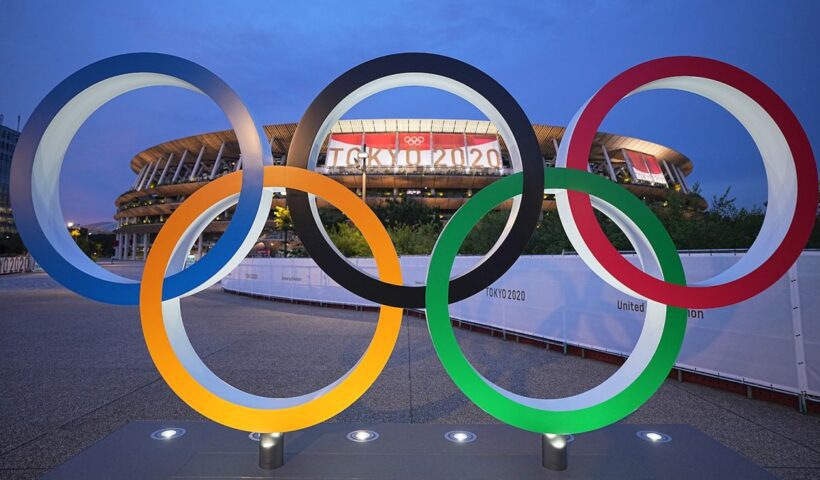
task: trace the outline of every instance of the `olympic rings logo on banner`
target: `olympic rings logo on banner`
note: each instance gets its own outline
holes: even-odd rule
[[[425,141],[424,137],[420,136],[405,136],[403,140],[406,144],[415,146],[423,144]]]
[[[331,418],[356,401],[376,380],[392,353],[400,328],[403,308],[425,308],[432,342],[446,372],[470,400],[491,415],[511,425],[536,432],[566,434],[592,430],[614,423],[637,409],[659,388],[676,361],[686,330],[686,308],[720,307],[743,301],[770,287],[795,262],[810,236],[818,203],[817,170],[808,138],[791,110],[770,88],[751,75],[726,63],[695,57],[672,57],[649,61],[619,74],[585,103],[570,123],[558,152],[557,168],[542,169],[539,146],[528,118],[510,93],[485,73],[456,59],[430,54],[399,54],[378,58],[355,67],[331,82],[308,107],[293,136],[286,166],[272,166],[271,150],[261,129],[237,95],[213,73],[187,60],[163,54],[127,54],[103,60],[74,73],[48,94],[33,113],[20,136],[12,164],[11,201],[18,228],[32,255],[53,278],[69,289],[100,302],[139,306],[146,344],[157,369],[176,394],[198,412],[219,423],[246,431],[283,432],[306,428]],[[89,261],[70,238],[59,213],[58,173],[72,135],[97,108],[124,92],[153,85],[179,86],[210,96],[224,112],[235,130],[243,160],[243,170],[214,179],[186,199],[166,221],[148,254],[141,283],[122,278]],[[276,187],[285,187],[297,234],[315,262],[335,281],[355,294],[381,305],[375,334],[357,365],[330,385],[300,397],[272,398],[245,393],[221,380],[199,359],[184,330],[179,299],[213,285],[240,263],[262,232]],[[704,282],[688,286],[675,246],[660,222],[640,200],[617,184],[586,171],[590,148],[602,119],[615,104],[629,94],[667,87],[696,93],[724,107],[746,127],[761,152],[768,179],[768,205],[763,227],[748,253],[728,270]],[[619,291],[647,300],[645,323],[633,352],[618,371],[600,385],[580,394],[560,399],[531,398],[509,392],[482,376],[465,358],[452,331],[448,305],[477,293],[502,276],[521,254],[536,224],[544,191],[555,194],[561,221],[574,248],[595,273]],[[313,172],[324,140],[340,117],[358,102],[374,93],[399,86],[426,86],[451,92],[474,104],[495,125],[509,150],[514,173],[480,190],[453,215],[434,246],[425,286],[403,286],[398,256],[384,226],[362,200],[338,182]],[[339,208],[361,231],[375,256],[378,279],[358,270],[337,251],[319,222],[316,195]],[[469,230],[489,211],[511,198],[514,203],[505,233],[475,268],[455,278],[450,277],[454,259]],[[236,204],[230,225],[211,251],[193,266],[183,269],[184,261],[196,238],[217,215]],[[612,219],[624,232],[638,254],[640,268],[625,260],[609,243],[594,215],[593,207]],[[424,137],[407,136],[404,141],[423,143]]]

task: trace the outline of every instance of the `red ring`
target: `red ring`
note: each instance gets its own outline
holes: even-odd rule
[[[596,132],[607,113],[624,97],[647,83],[665,78],[683,76],[706,78],[726,84],[742,92],[760,105],[772,118],[784,136],[794,158],[797,188],[796,205],[789,229],[772,256],[748,274],[727,283],[710,286],[684,286],[671,284],[655,278],[637,268],[620,255],[606,237],[594,214],[589,195],[573,191],[567,192],[570,211],[580,233],[590,250],[601,266],[628,288],[649,299],[665,304],[690,308],[715,308],[740,302],[758,294],[780,279],[798,258],[812,231],[818,203],[817,168],[808,138],[794,114],[780,97],[761,81],[743,70],[719,61],[696,57],[670,57],[649,61],[629,69],[614,78],[592,97],[579,117],[569,141],[566,167],[586,171],[590,151]]]

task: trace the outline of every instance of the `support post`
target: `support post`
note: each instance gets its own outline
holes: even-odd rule
[[[137,234],[135,234],[137,233],[131,234],[131,259],[136,261],[137,257]]]
[[[281,467],[284,463],[284,442],[285,438],[283,433],[265,433],[260,434],[259,449],[259,467],[266,470],[271,470]]]
[[[542,465],[545,469],[557,471],[562,471],[567,469],[568,462],[567,455],[567,437],[563,435],[549,434],[542,434]]]
[[[225,145],[224,141],[221,145],[211,171],[209,179],[212,180],[215,178],[217,172],[220,165]]]
[[[666,161],[661,160],[660,162],[670,181],[670,182],[675,183],[679,183],[676,178],[673,174]]]
[[[668,164],[671,172],[676,183],[681,186],[681,190],[683,193],[687,193],[686,189],[682,182],[678,171],[674,164]]]
[[[134,188],[135,191],[140,191],[142,188],[145,178],[148,173],[150,169],[150,163],[146,163],[145,167],[138,179]]]
[[[618,183],[617,178],[615,174],[614,169],[612,165],[611,160],[605,145],[601,143],[601,149],[603,153],[608,174],[613,182]]]
[[[129,237],[127,233],[123,233],[122,236],[122,240],[123,244],[122,249],[121,259],[126,260],[128,260],[128,247],[129,249],[128,237]]]
[[[806,394],[808,390],[808,377],[805,350],[804,335],[801,304],[799,293],[798,272],[798,265],[794,264],[788,270],[787,277],[789,281],[790,299],[792,310],[792,316],[794,340],[795,358],[795,364],[798,386],[801,391],[799,398],[799,409],[801,413],[807,413]]]
[[[132,185],[132,190],[136,190],[140,183],[145,172],[147,168],[147,164],[144,164],[138,173],[138,175]]]
[[[366,185],[367,177],[366,172],[366,168],[365,166],[362,175],[362,200],[366,202]],[[433,189],[433,195],[435,195],[435,189]]]
[[[155,163],[155,165],[150,174],[146,179],[146,181],[143,186],[146,189],[150,188],[151,183],[153,180],[161,163],[162,163],[162,157],[159,157]]]
[[[691,191],[686,181],[685,176],[683,172],[677,165],[673,164],[672,166],[673,168],[677,173],[681,184],[685,192],[686,193],[690,193]]]
[[[195,180],[197,174],[206,148],[203,144],[192,169],[189,177],[189,181]]]
[[[144,232],[142,240],[143,250],[142,255],[142,259],[145,260],[147,259],[148,251],[148,244],[149,234]]]
[[[140,191],[147,176],[149,173],[152,165],[150,163],[146,163],[137,183],[134,189],[135,190]]]
[[[174,157],[174,153],[172,152],[169,156],[167,161],[163,169],[157,182],[157,186],[161,185],[166,176],[167,173],[172,161]]]
[[[197,242],[197,248],[196,261],[197,261],[201,258],[202,246],[203,239],[202,235],[200,235]]]
[[[180,174],[183,164],[184,164],[188,154],[188,150],[184,149],[183,153],[179,161],[174,173],[170,182],[172,184],[176,183],[177,180]]]
[[[152,175],[152,172],[154,168],[159,161],[159,159],[152,163],[148,163],[146,171],[139,184],[139,186],[135,190],[139,191],[143,189],[147,183],[149,179],[148,177]]]

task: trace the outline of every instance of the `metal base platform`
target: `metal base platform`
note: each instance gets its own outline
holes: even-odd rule
[[[284,467],[273,470],[261,470],[258,465],[258,443],[250,439],[247,433],[233,430],[208,422],[173,422],[135,421],[116,431],[43,477],[47,479],[86,479],[93,478],[148,479],[326,478],[341,479],[525,479],[534,478],[557,479],[723,479],[728,478],[773,479],[769,473],[706,435],[687,425],[615,425],[599,431],[578,435],[569,445],[569,468],[564,471],[549,471],[541,466],[541,439],[539,435],[501,425],[361,424],[325,424],[286,435]],[[445,439],[445,432],[464,429],[477,434],[477,439],[470,443],[456,444]],[[378,440],[367,443],[357,443],[347,439],[348,432],[367,428],[379,434]],[[637,431],[660,431],[672,437],[669,443],[652,443],[637,437]],[[150,438],[153,432],[179,426],[187,431],[183,436],[167,440]]]

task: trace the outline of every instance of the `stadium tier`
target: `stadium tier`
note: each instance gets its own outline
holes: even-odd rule
[[[505,143],[491,122],[472,120],[407,119],[340,120],[324,142],[316,163],[316,170],[339,181],[374,206],[388,202],[412,199],[438,211],[442,218],[446,218],[480,189],[513,170]],[[136,176],[131,188],[116,200],[117,242],[116,257],[130,259],[143,258],[164,221],[185,198],[214,178],[242,169],[242,161],[234,131],[227,130],[196,135],[166,142],[144,150],[131,159],[131,167]],[[646,201],[662,201],[669,188],[689,193],[686,177],[693,169],[692,161],[671,148],[640,139],[599,132],[590,151],[589,170],[624,186]],[[275,164],[286,164],[289,145],[298,124],[290,123],[264,126],[271,144]],[[565,129],[561,127],[534,124],[533,128],[540,145],[543,163],[547,167],[554,166],[556,153]],[[229,223],[232,209],[220,215],[208,226],[195,247],[197,256],[205,252]],[[276,240],[282,232],[275,231],[272,214],[263,237]],[[275,193],[273,208],[285,205],[285,193]],[[555,208],[553,198],[544,194],[543,209]],[[510,208],[509,201],[498,208]],[[325,203],[317,198],[320,209]]]

